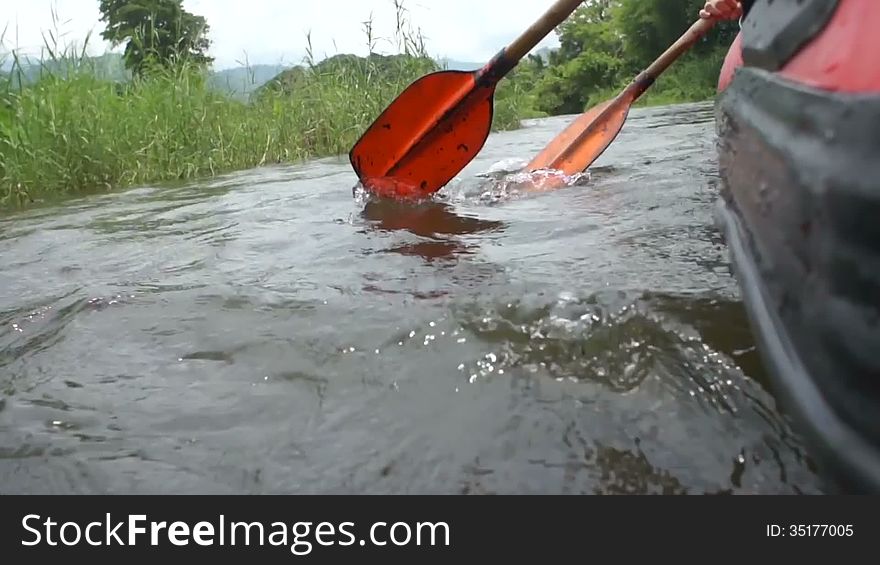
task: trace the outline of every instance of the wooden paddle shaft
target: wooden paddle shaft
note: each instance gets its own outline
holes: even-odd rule
[[[715,19],[701,19],[696,22],[672,45],[643,72],[652,79],[656,79],[662,73],[680,56],[702,38],[705,34],[711,30],[715,23]]]
[[[582,4],[582,0],[558,0],[543,16],[505,49],[505,55],[512,61],[518,61],[524,57],[545,37],[567,18],[576,9]]]

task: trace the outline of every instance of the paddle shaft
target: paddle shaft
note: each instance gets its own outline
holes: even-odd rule
[[[529,53],[539,42],[564,21],[582,4],[584,0],[558,0],[533,24],[509,45],[498,52],[489,62],[476,72],[477,81],[483,85],[493,85],[499,81],[518,65],[519,61]]]
[[[575,9],[581,4],[583,0],[559,0],[549,8],[545,14],[505,49],[505,56],[512,61],[519,61],[547,35],[568,18]]]
[[[597,136],[603,136],[607,140],[605,147],[612,141],[622,126],[630,107],[674,61],[690,48],[714,26],[715,19],[699,19],[686,32],[647,68],[643,71],[615,98],[605,103],[606,107],[558,153],[552,161],[543,166],[559,169],[558,165],[573,156],[581,146]]]
[[[635,90],[633,100],[638,99],[668,67],[707,33],[711,30],[715,23],[714,19],[701,19],[697,21],[674,43],[634,80]]]
[[[674,43],[646,69],[636,77],[624,91],[596,118],[592,124],[575,139],[576,144],[580,142],[605,124],[613,113],[621,111],[621,106],[628,107],[643,94],[666,69],[679,57],[689,49],[707,33],[715,25],[715,19],[701,19],[697,21]]]

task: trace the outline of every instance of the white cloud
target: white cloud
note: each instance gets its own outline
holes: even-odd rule
[[[306,52],[306,32],[311,31],[314,53],[317,59],[338,53],[366,54],[366,38],[362,23],[372,16],[374,36],[392,38],[396,17],[392,0],[206,0],[184,0],[185,9],[207,18],[213,44],[211,50],[217,68],[235,66],[246,57],[252,63],[300,63]],[[554,0],[403,0],[413,27],[420,28],[431,54],[463,61],[484,62],[526,29],[552,4]],[[101,53],[110,48],[100,37],[103,26],[98,8],[99,0],[0,0],[0,31],[6,26],[5,47],[39,55],[44,33],[57,31],[62,43],[81,46],[88,32],[92,32],[89,53]],[[539,46],[556,44],[556,38],[552,33]],[[394,51],[394,45],[379,43],[378,51]],[[52,9],[57,12],[58,30],[53,29]]]

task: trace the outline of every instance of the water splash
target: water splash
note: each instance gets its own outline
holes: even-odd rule
[[[457,177],[436,193],[430,196],[427,200],[462,202],[475,200],[484,203],[491,203],[507,201],[574,186],[586,186],[591,180],[591,174],[588,170],[571,175],[555,169],[542,169],[534,171],[525,170],[527,163],[515,158],[495,162],[485,171],[474,176],[480,179],[488,179],[476,184],[468,183]],[[378,197],[360,181],[351,189],[356,204],[364,204]]]
[[[478,199],[483,202],[493,203],[518,199],[574,186],[583,186],[589,183],[592,178],[588,170],[574,175],[568,175],[561,171],[555,170],[522,171],[515,172],[507,173],[479,186]]]

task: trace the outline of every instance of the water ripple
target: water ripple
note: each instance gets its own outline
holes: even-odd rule
[[[576,494],[812,493],[821,490],[811,460],[772,397],[711,213],[717,192],[711,104],[634,110],[617,139],[590,170],[545,191],[527,190],[535,179],[521,175],[522,166],[574,117],[529,120],[524,129],[491,135],[480,155],[434,198],[417,204],[378,202],[352,193],[356,180],[344,156],[233,173],[201,181],[146,187],[80,198],[0,217],[0,491],[36,493],[533,493]]]

